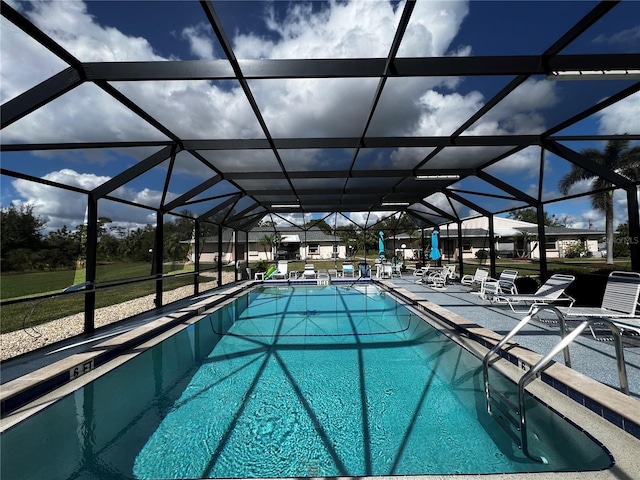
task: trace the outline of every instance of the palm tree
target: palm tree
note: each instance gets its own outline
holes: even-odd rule
[[[605,212],[606,258],[606,264],[613,264],[613,248],[614,232],[613,228],[614,212],[614,204],[613,200],[614,186],[608,181],[573,163],[571,170],[559,180],[559,189],[563,195],[567,195],[571,187],[581,180],[593,180],[592,189],[597,191],[591,194],[591,201],[593,208]],[[580,152],[583,156],[594,162],[607,167],[621,175],[634,181],[640,179],[640,147],[629,148],[629,140],[610,140],[603,151],[592,148],[585,149]]]
[[[263,246],[267,259],[268,260],[269,260],[269,256],[267,248],[268,247],[272,254],[273,252],[273,245],[275,237],[275,234],[266,234],[261,238],[259,239],[259,243]]]

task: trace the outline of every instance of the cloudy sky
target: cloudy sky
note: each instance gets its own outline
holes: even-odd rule
[[[197,1],[155,2],[60,1],[23,3],[8,2],[82,62],[222,59],[226,58]],[[387,57],[404,3],[369,0],[354,2],[275,2],[257,1],[213,2],[239,59]],[[418,1],[399,52],[399,57],[540,54],[598,2]],[[252,80],[249,85],[273,137],[329,137],[360,136],[363,126],[362,115],[371,104],[377,79]],[[228,82],[171,82],[116,82],[112,84],[181,138],[263,138],[263,134],[239,85]],[[390,79],[368,131],[372,135],[428,136],[450,135],[509,82],[510,78],[434,78]],[[165,136],[93,84],[84,84],[1,131],[2,143],[77,141],[167,140]],[[464,135],[527,134],[544,132],[571,112],[577,112],[621,89],[619,81],[595,88],[587,82],[552,82],[532,76]],[[86,189],[97,187],[127,167],[159,149],[142,148],[125,151],[64,151],[2,154],[2,167]],[[67,67],[63,62],[2,18],[0,25],[1,44],[0,101],[4,103]],[[85,216],[84,196],[2,176],[1,205],[31,203],[36,213],[48,219],[48,229],[78,225]],[[624,2],[579,39],[566,53],[635,53],[640,40],[640,21],[637,1]],[[640,133],[640,94],[636,94],[566,130],[565,134]],[[530,194],[537,195],[540,151],[532,147],[490,168],[489,172]],[[575,228],[604,228],[603,214],[592,210],[587,198],[550,204],[546,210]],[[159,205],[164,180],[161,168],[128,184],[113,194],[141,205]],[[174,198],[202,181],[208,173],[186,153],[179,157],[167,198]],[[156,221],[154,212],[101,201],[99,214],[130,227]],[[392,152],[363,152],[363,158],[395,168],[412,168],[430,149],[398,149]],[[568,163],[548,153],[543,184],[543,199],[558,198],[557,180],[570,169]],[[283,161],[328,166],[322,152],[283,152]],[[230,152],[219,152],[215,160],[231,168],[244,168]],[[487,185],[473,178],[460,182],[459,189],[486,192]],[[617,194],[617,221],[626,221],[626,197]],[[502,208],[505,201],[471,197],[490,210]],[[566,145],[577,151],[587,147],[603,148],[603,143],[572,142]],[[456,160],[454,149],[433,159],[445,165]],[[261,153],[261,161],[274,161],[272,153]],[[588,190],[589,184],[576,185],[575,192]],[[348,163],[351,152],[343,152]]]

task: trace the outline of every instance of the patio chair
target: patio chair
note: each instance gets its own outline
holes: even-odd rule
[[[479,290],[484,280],[489,277],[490,271],[486,268],[478,267],[473,275],[465,275],[460,279],[461,284],[472,287],[472,291],[476,291]]]
[[[313,264],[305,264],[304,269],[302,273],[302,278],[305,279],[316,279],[317,275]]]
[[[419,283],[424,283],[433,288],[442,289],[446,288],[447,282],[453,278],[451,277],[455,274],[454,265],[446,265],[439,269],[435,270],[423,277]]]
[[[486,300],[485,291],[485,286],[487,282],[497,282],[497,286],[498,294],[508,294],[513,295],[518,293],[515,281],[518,275],[518,271],[506,269],[502,271],[498,279],[496,279],[489,277],[483,280],[480,289],[480,297]],[[493,287],[494,283],[489,283],[489,288]],[[495,295],[496,291],[491,293]]]
[[[457,268],[457,264],[453,263],[452,263],[444,265],[449,268],[449,278],[450,280],[454,280],[458,278],[459,276],[456,270]]]
[[[413,274],[413,275],[418,277],[422,277],[428,272],[430,268],[430,264],[426,264],[419,268],[414,269]]]
[[[399,264],[392,265],[391,274],[392,279],[394,277],[402,278],[402,272],[401,274],[402,268],[402,263],[397,263]]]
[[[585,318],[602,318],[610,321],[622,331],[629,330],[640,334],[640,308],[638,304],[640,296],[640,272],[614,271],[609,275],[600,307],[560,307],[556,308],[566,320],[575,320]],[[593,337],[597,340],[611,340],[611,335],[604,336],[596,333],[592,323],[589,327]]]
[[[288,261],[286,260],[279,260],[277,264],[277,269],[273,274],[270,279],[277,280],[283,280],[288,279],[289,276],[288,271]]]
[[[345,261],[342,266],[342,274],[343,278],[355,278],[355,271],[354,266],[350,263],[346,263]]]
[[[483,298],[495,304],[508,304],[512,311],[516,313],[528,313],[533,306],[544,304],[554,304],[560,302],[567,302],[571,308],[575,300],[564,292],[567,288],[575,279],[573,275],[557,274],[553,274],[535,293],[527,294],[507,294],[501,293],[501,288],[497,280],[489,281],[485,281],[483,285]],[[515,310],[514,304],[522,304],[529,304],[528,310]]]

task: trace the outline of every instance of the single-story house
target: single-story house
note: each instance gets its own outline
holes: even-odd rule
[[[457,260],[461,249],[464,259],[474,259],[479,250],[489,250],[490,241],[495,242],[495,249],[498,257],[516,257],[536,259],[540,258],[540,247],[538,239],[538,226],[532,223],[496,216],[494,220],[494,238],[490,239],[488,218],[484,217],[462,220],[462,249],[458,244],[458,224],[449,224],[439,227],[439,248],[444,260]],[[594,256],[598,254],[598,245],[605,233],[604,231],[568,228],[559,226],[545,226],[545,246],[547,258],[563,258],[576,242],[582,243],[587,252]],[[389,237],[386,242],[387,249],[396,250],[396,257],[408,260],[419,260],[422,246],[422,237],[410,237],[406,234],[400,234],[393,237]],[[430,250],[432,229],[425,229],[424,238],[425,250]]]
[[[540,258],[540,246],[537,238],[538,228],[536,224],[500,217],[494,217],[494,237],[490,240],[488,221],[486,217],[462,220],[462,246],[458,245],[457,224],[447,224],[439,228],[439,248],[444,260],[456,261],[461,250],[465,259],[475,259],[477,251],[488,250],[491,241],[495,242],[495,249],[499,257],[508,258],[515,257],[536,259]],[[248,232],[248,258],[250,262],[261,261],[274,261],[280,259],[305,261],[348,258],[347,246],[338,237],[324,232],[319,227],[313,227],[305,231],[295,227],[257,227]],[[564,258],[570,247],[579,241],[592,256],[598,254],[598,244],[604,236],[603,231],[546,226],[545,231],[545,245],[547,258]],[[430,248],[433,229],[425,229],[423,233],[419,231],[412,235],[404,233],[384,238],[385,248],[401,261],[419,261],[423,244],[425,248],[425,259]],[[224,263],[233,262],[236,258],[244,258],[246,246],[244,233],[240,233],[239,242],[235,243],[235,232],[225,229],[222,240],[222,252],[218,253],[218,239],[215,235],[204,239],[200,260],[205,263],[214,262],[220,257]],[[193,248],[189,259],[194,260]]]
[[[276,232],[273,227],[256,227],[248,232],[248,258],[250,262],[260,261],[289,260],[297,260],[346,259],[347,253],[347,248],[338,237],[327,234],[317,227],[312,227],[305,231],[295,227],[278,227]],[[237,258],[244,258],[246,244],[243,232],[239,236],[239,242],[235,243],[235,231],[225,230],[222,237],[222,252],[218,253],[218,236],[205,237],[201,250],[200,261],[205,263],[216,262],[220,256],[224,264],[232,262]],[[190,260],[194,261],[194,248],[190,253]]]

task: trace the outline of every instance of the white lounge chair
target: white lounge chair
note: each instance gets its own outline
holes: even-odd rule
[[[413,275],[417,277],[424,277],[424,275],[428,272],[430,268],[430,264],[427,263],[421,267],[413,270]],[[421,279],[416,282],[421,283]]]
[[[485,286],[489,281],[489,288],[494,287],[495,283],[491,282],[497,282],[497,286],[498,294],[506,294],[513,295],[518,293],[515,281],[518,275],[518,271],[506,269],[502,271],[498,279],[496,279],[489,277],[483,280],[480,289],[480,298],[487,299],[485,295]],[[495,291],[491,293],[495,295]]]
[[[355,278],[355,270],[353,264],[345,262],[342,266],[342,274],[343,278]]]
[[[557,307],[558,311],[568,320],[575,320],[579,318],[600,318],[608,320],[622,330],[629,330],[640,333],[640,308],[638,304],[640,297],[640,272],[614,271],[609,275],[600,307],[575,307],[571,306],[567,308]],[[597,335],[591,324],[589,327],[594,338],[600,340],[609,340],[610,336]]]
[[[461,284],[472,287],[472,290],[479,290],[483,282],[487,278],[489,278],[490,272],[487,268],[478,267],[473,275],[465,275],[460,279]]]
[[[302,278],[305,279],[315,279],[317,278],[317,274],[316,272],[313,264],[305,264],[304,269],[302,273]]]
[[[508,304],[512,311],[519,313],[528,313],[533,306],[543,304],[554,304],[560,302],[566,302],[570,308],[576,300],[564,293],[567,288],[575,279],[573,275],[557,274],[553,274],[535,293],[529,294],[505,294],[501,293],[501,288],[497,280],[491,281],[485,281],[483,285],[483,294],[485,299],[497,304]],[[529,308],[525,310],[516,311],[513,304],[527,304]]]
[[[417,281],[417,283],[422,283],[427,285],[433,288],[442,289],[446,288],[447,283],[452,279],[455,274],[455,265],[451,264],[447,264],[441,268],[431,269],[427,275],[423,275],[422,279]]]
[[[271,279],[276,280],[283,280],[288,279],[289,276],[288,271],[288,261],[286,260],[279,260],[277,264],[277,269],[275,273],[271,276]]]

